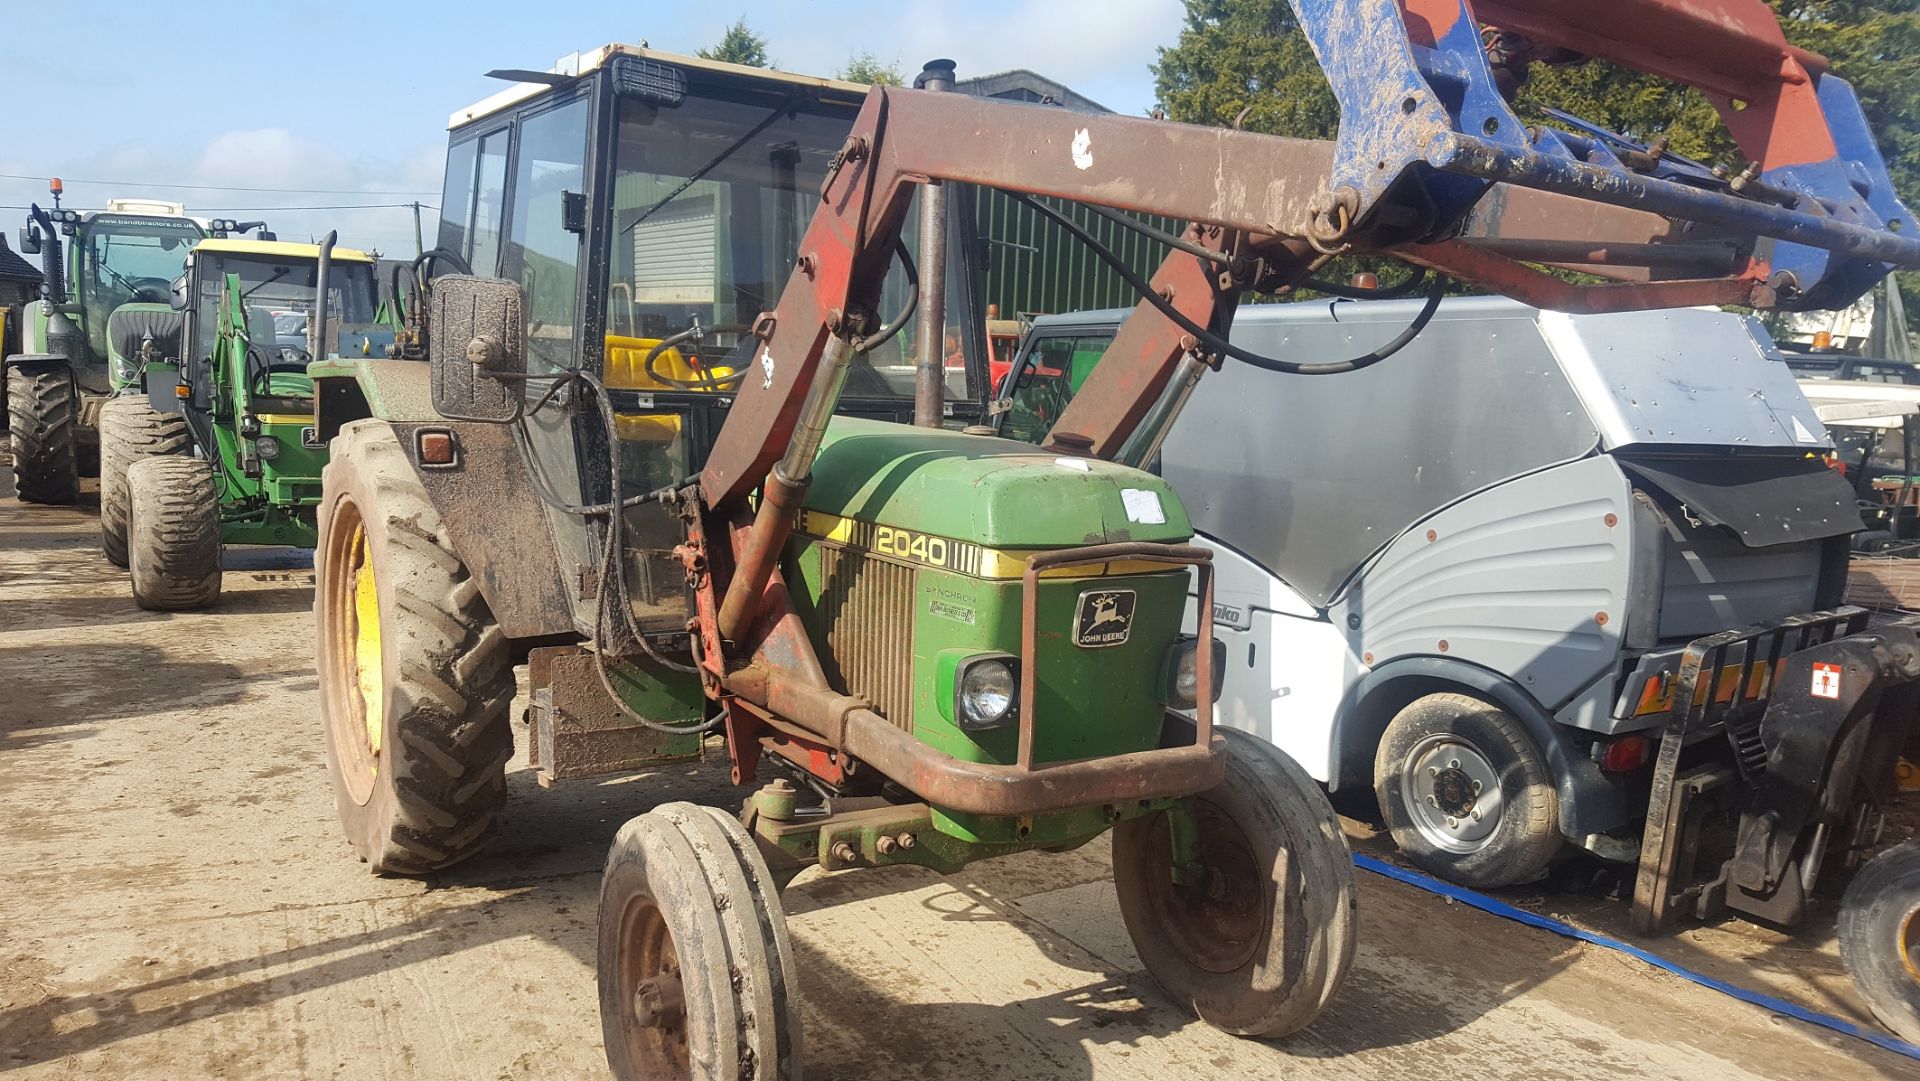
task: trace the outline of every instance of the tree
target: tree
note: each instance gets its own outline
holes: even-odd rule
[[[883,65],[870,51],[863,50],[849,58],[836,77],[846,81],[874,85],[897,86],[903,83],[897,60]]]
[[[1229,125],[1245,111],[1244,128],[1302,138],[1328,138],[1338,129],[1338,109],[1288,0],[1186,0],[1186,21],[1174,46],[1160,49],[1154,67],[1159,104],[1173,121]],[[1854,85],[1897,190],[1912,210],[1920,196],[1920,0],[1770,0],[1791,43],[1830,58],[1832,72]],[[1525,119],[1542,119],[1545,106],[1562,109],[1606,128],[1643,139],[1665,136],[1674,152],[1739,168],[1739,156],[1710,102],[1695,91],[1601,62],[1566,66],[1535,64],[1515,106]],[[1920,273],[1898,275],[1908,311],[1920,317]]]
[[[772,67],[772,62],[767,51],[767,38],[751,30],[742,16],[729,26],[718,43],[713,47],[699,50],[697,54],[700,58],[762,68]]]

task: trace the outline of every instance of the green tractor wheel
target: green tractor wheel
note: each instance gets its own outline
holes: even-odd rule
[[[1340,987],[1351,964],[1358,932],[1352,859],[1337,818],[1320,787],[1293,760],[1265,740],[1234,730],[1225,730],[1229,757],[1223,782],[1184,802],[1192,827],[1193,865],[1176,877],[1171,815],[1163,813],[1122,821],[1113,832],[1114,879],[1124,923],[1148,972],[1169,994],[1214,1027],[1242,1037],[1281,1037],[1310,1025]]]
[[[166,611],[205,608],[218,601],[222,586],[219,505],[210,464],[201,459],[178,455],[148,458],[134,463],[127,470],[130,518],[128,548],[130,575],[134,600],[141,608]]]
[[[423,874],[465,859],[484,846],[505,796],[505,766],[513,750],[508,714],[516,686],[508,647],[474,581],[448,543],[440,520],[390,425],[365,419],[346,426],[332,444],[320,512],[315,606],[321,705],[327,729],[328,762],[341,821],[351,846],[375,873]]]
[[[612,1074],[619,1081],[795,1081],[802,1073],[798,983],[778,889],[755,843],[738,821],[716,809],[672,802],[625,823],[614,840],[603,876],[599,908],[597,971],[604,1042]]]
[[[15,491],[22,502],[55,505],[71,505],[78,501],[80,472],[77,446],[80,407],[67,365],[58,360],[22,362],[8,365],[4,371]]]
[[[100,517],[102,549],[108,560],[121,568],[128,565],[128,530],[131,496],[126,472],[135,462],[151,457],[187,454],[191,442],[183,415],[158,413],[141,397],[123,396],[110,399],[102,406],[100,422]]]

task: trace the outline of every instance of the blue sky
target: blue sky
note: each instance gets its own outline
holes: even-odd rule
[[[0,207],[45,200],[45,176],[67,179],[67,206],[96,206],[113,193],[182,199],[193,214],[226,216],[230,210],[432,200],[440,185],[446,117],[500,87],[481,73],[496,67],[546,68],[564,54],[620,39],[685,53],[710,44],[739,16],[768,38],[777,67],[812,74],[830,74],[863,49],[909,73],[936,55],[954,58],[963,77],[1024,66],[1050,76],[1118,111],[1139,113],[1151,107],[1154,49],[1173,43],[1182,22],[1181,0],[739,0],[717,3],[364,2],[357,0],[270,4],[204,0],[173,6],[118,0],[69,0],[33,6],[0,43],[0,100],[16,103],[0,147],[0,172],[34,179],[0,179]],[[411,211],[388,209],[261,212],[287,240],[338,226],[344,243],[412,254]],[[11,238],[24,214],[0,208],[0,223]],[[309,193],[234,190],[245,188],[326,189]],[[73,43],[90,33],[83,60]],[[151,185],[209,185],[209,190]]]

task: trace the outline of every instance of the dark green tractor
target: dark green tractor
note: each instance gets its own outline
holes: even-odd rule
[[[137,339],[135,328],[168,309],[170,283],[181,273],[188,251],[208,230],[176,204],[114,199],[101,212],[60,208],[60,182],[53,182],[54,209],[33,208],[19,240],[21,251],[42,257],[42,299],[27,305],[20,318],[19,351],[3,361],[16,494],[24,502],[70,506],[78,499],[80,478],[98,470],[100,410],[112,394],[128,385],[133,363],[115,343]]]

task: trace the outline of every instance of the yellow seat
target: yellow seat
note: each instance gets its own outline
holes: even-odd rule
[[[641,391],[669,391],[679,389],[650,376],[644,364],[648,355],[661,340],[608,334],[606,338],[603,382],[610,389]],[[666,445],[677,441],[682,430],[682,419],[676,414],[634,413],[616,413],[616,434],[621,440]],[[732,368],[718,367],[704,370],[696,369],[677,348],[667,348],[655,361],[655,371],[672,379],[690,382],[732,375]]]

